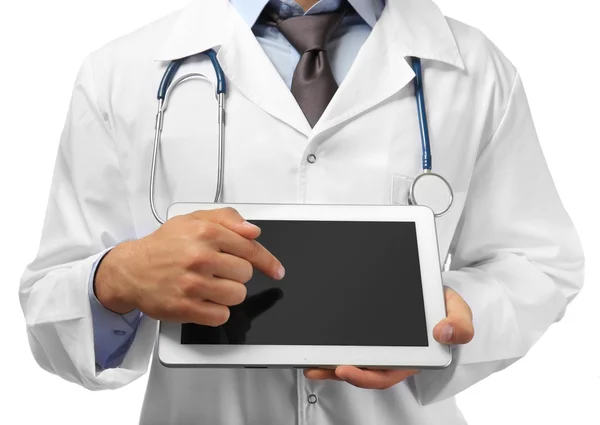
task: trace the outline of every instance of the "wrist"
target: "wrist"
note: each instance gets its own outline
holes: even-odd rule
[[[107,309],[118,314],[125,314],[135,309],[136,305],[135,301],[132,296],[133,291],[131,289],[132,283],[129,278],[126,270],[132,250],[133,241],[120,244],[111,249],[102,259],[97,268],[93,284],[94,293],[98,301]]]

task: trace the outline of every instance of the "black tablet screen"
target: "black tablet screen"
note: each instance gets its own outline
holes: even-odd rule
[[[389,346],[428,346],[415,224],[411,222],[361,222],[313,221],[250,220],[263,231],[257,240],[280,259],[286,270],[286,276],[280,281],[272,280],[257,270],[247,284],[248,296],[242,304],[232,307],[229,321],[219,328],[189,324],[182,325],[181,343],[186,344],[312,345]]]

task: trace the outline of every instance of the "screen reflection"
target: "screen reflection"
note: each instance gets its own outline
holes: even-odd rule
[[[254,295],[248,296],[242,304],[230,307],[230,318],[226,323],[218,327],[212,327],[188,323],[182,325],[181,344],[244,344],[246,341],[246,334],[251,328],[252,321],[259,316],[274,306],[277,302],[283,298],[283,291],[279,288],[270,288]]]

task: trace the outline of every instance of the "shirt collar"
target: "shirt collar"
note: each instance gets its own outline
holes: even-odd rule
[[[223,44],[230,20],[229,13],[237,13],[244,17],[245,21],[254,23],[269,0],[195,0],[174,17],[173,26],[159,47],[154,59],[167,61],[191,56]],[[444,62],[464,70],[465,67],[453,34],[445,17],[432,0],[385,0],[386,6],[395,22],[394,35],[402,49],[399,54]],[[363,7],[370,10],[377,19],[380,14],[377,8],[372,6],[380,0],[351,1],[357,12]]]
[[[277,3],[282,0],[229,0],[248,25],[250,28],[254,25],[265,6],[271,1]],[[373,27],[381,14],[385,5],[385,0],[341,0],[347,1],[356,11],[366,23]],[[321,0],[311,8],[308,12],[320,13],[326,7],[329,0]]]

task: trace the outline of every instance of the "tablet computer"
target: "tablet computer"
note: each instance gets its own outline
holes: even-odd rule
[[[167,218],[202,210],[232,206],[247,220],[261,227],[261,234],[257,239],[281,261],[287,271],[285,277],[277,282],[257,270],[247,285],[248,292],[244,303],[232,307],[228,322],[219,327],[163,322],[159,326],[158,358],[167,367],[196,367],[297,368],[316,367],[331,368],[342,365],[382,369],[405,368],[443,368],[451,363],[451,349],[433,339],[433,327],[446,316],[434,217],[430,208],[415,206],[277,204],[214,204],[180,203],[169,207]]]

